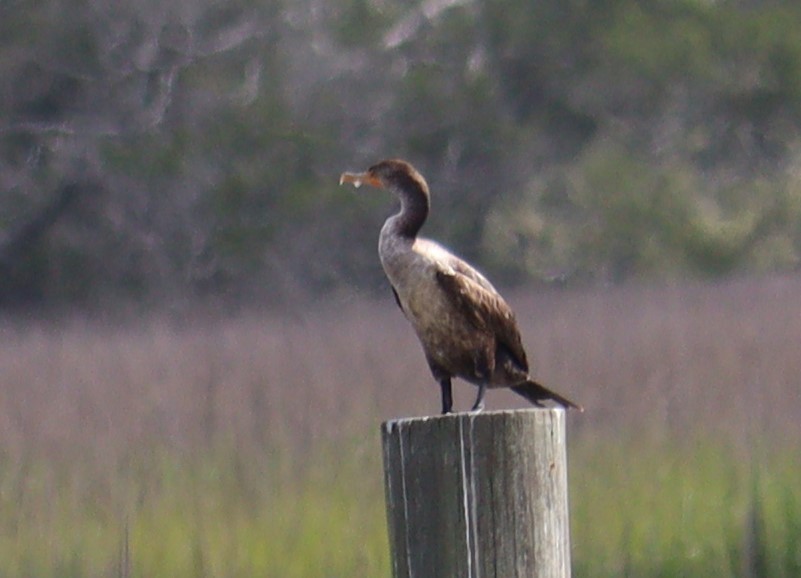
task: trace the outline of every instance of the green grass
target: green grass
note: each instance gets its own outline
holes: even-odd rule
[[[283,476],[274,467],[254,468],[248,464],[245,476],[235,457],[223,454],[190,462],[175,456],[160,456],[135,476],[94,492],[77,492],[68,485],[39,486],[30,479],[20,499],[3,500],[0,539],[0,568],[3,576],[73,577],[126,575],[146,577],[259,576],[297,578],[312,576],[389,576],[381,472],[375,463],[359,463],[341,454],[337,460],[321,455],[316,467],[302,475]],[[46,477],[55,473],[42,464],[41,471]],[[0,473],[4,488],[14,484]]]
[[[704,443],[696,445],[679,444],[668,447],[651,443],[632,448],[630,444],[581,447],[572,453],[571,492],[573,555],[575,575],[580,576],[746,576],[745,569],[754,555],[765,555],[770,576],[794,576],[797,566],[787,557],[788,547],[797,549],[801,539],[798,529],[801,501],[801,456],[782,454],[767,457],[759,474],[723,443]],[[764,524],[755,530],[749,522],[751,513],[759,515]],[[749,544],[760,543],[761,552],[748,552]]]
[[[5,468],[0,476],[3,492],[0,561],[3,576],[84,577],[127,575],[145,577],[239,577],[258,576],[296,578],[390,575],[381,472],[377,457],[342,448],[316,455],[302,468],[238,463],[235,453],[223,452],[196,460],[161,454],[132,477],[111,487],[79,492],[68,484],[37,484],[34,479],[56,474],[41,463],[30,472],[21,495]],[[789,451],[766,455],[758,473],[724,444],[660,444],[582,440],[571,447],[570,491],[574,575],[591,577],[750,576],[796,577],[801,567],[801,457]],[[745,573],[755,562],[765,570],[760,574]]]

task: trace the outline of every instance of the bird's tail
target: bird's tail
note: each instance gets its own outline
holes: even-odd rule
[[[519,386],[511,387],[512,391],[525,398],[533,404],[542,407],[542,401],[552,400],[559,404],[565,408],[573,408],[581,412],[585,411],[581,406],[573,402],[551,390],[532,380],[530,380]]]

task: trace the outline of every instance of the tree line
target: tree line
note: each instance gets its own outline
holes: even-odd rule
[[[540,282],[580,283],[797,269],[801,252],[801,193],[798,176],[801,110],[801,7],[791,2],[672,0],[542,0],[430,0],[412,4],[388,0],[233,0],[224,4],[207,0],[132,1],[110,5],[99,0],[0,3],[0,274],[0,307],[87,307],[124,302],[177,305],[201,301],[281,303],[354,286],[385,290],[375,252],[377,232],[392,203],[385,194],[338,189],[337,175],[392,155],[409,159],[426,175],[433,193],[433,214],[426,230],[505,284]]]

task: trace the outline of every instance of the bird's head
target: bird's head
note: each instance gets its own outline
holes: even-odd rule
[[[379,188],[385,188],[400,193],[410,192],[415,190],[422,191],[427,197],[429,193],[426,181],[418,171],[408,162],[397,159],[388,159],[375,164],[362,173],[356,173],[344,172],[340,178],[340,185],[350,183],[357,187],[366,184]]]

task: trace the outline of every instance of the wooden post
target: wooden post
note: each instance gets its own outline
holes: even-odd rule
[[[387,421],[382,428],[388,525],[394,578],[499,578],[526,577],[570,578],[570,554],[565,437],[565,413],[563,409],[532,409],[512,411],[452,414],[444,416]]]

